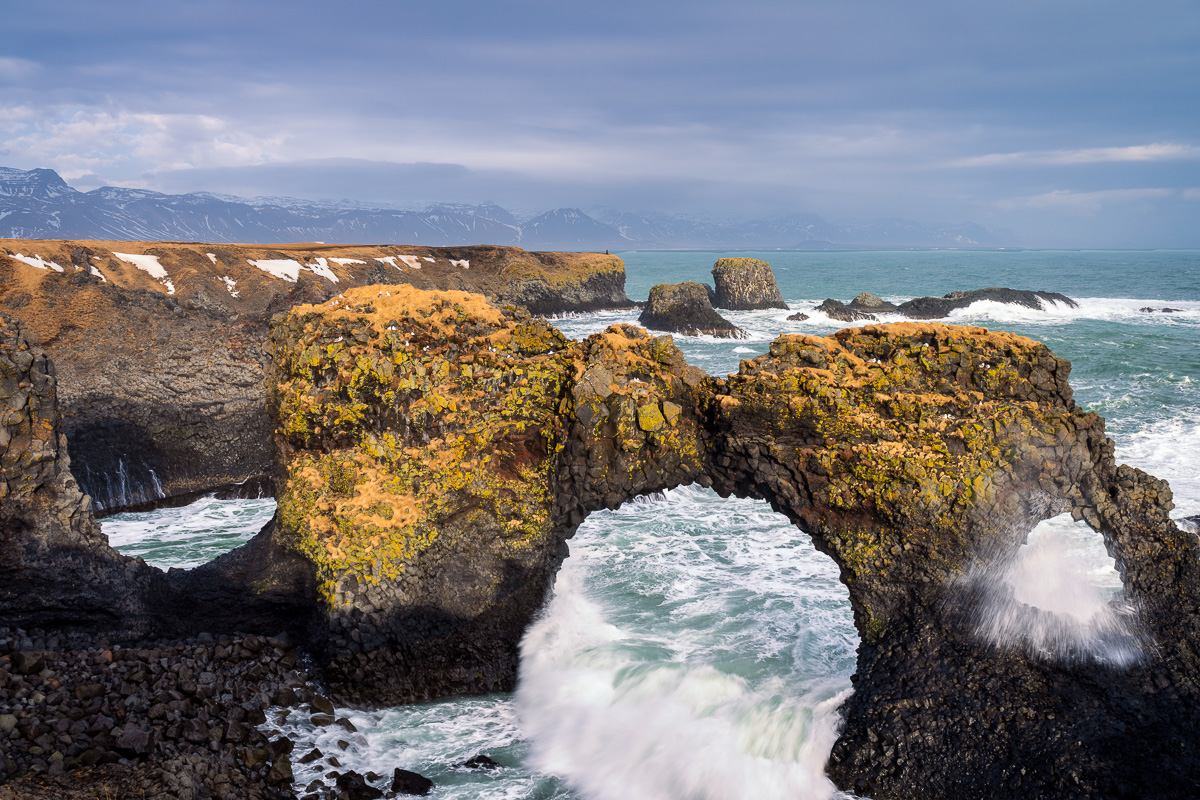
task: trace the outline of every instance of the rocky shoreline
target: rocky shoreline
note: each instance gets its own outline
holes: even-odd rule
[[[122,642],[96,635],[0,628],[0,800],[57,800],[61,798],[133,797],[232,800],[282,800],[295,797],[291,787],[290,740],[268,738],[259,728],[272,706],[315,701],[301,657],[286,638],[200,635],[189,639]]]
[[[729,495],[765,499],[840,565],[861,640],[855,682],[828,770],[837,784],[874,797],[1173,797],[1172,786],[1200,786],[1198,731],[1200,550],[1195,534],[1171,521],[1171,489],[1150,475],[1117,464],[1101,418],[1074,405],[1068,364],[1038,342],[981,328],[909,323],[848,329],[829,337],[786,335],[724,380],[690,366],[671,340],[625,324],[575,342],[529,312],[463,292],[430,292],[392,284],[358,288],[274,318],[269,405],[274,432],[278,517],[246,545],[195,570],[162,572],[111,551],[71,473],[56,406],[55,366],[27,340],[19,323],[0,314],[2,605],[9,632],[0,636],[10,753],[17,797],[52,797],[56,782],[116,776],[127,790],[205,797],[189,787],[163,788],[171,775],[212,776],[208,796],[254,784],[262,793],[284,786],[289,744],[264,742],[247,730],[264,705],[304,702],[305,680],[316,670],[333,701],[376,705],[512,688],[519,641],[546,595],[572,534],[589,512],[693,481]],[[981,589],[963,578],[981,561],[1014,553],[1036,522],[1067,511],[1104,535],[1149,646],[1126,667],[995,646],[977,637],[971,622]],[[335,723],[332,706],[312,694],[309,709]],[[313,660],[302,668],[289,637]]]

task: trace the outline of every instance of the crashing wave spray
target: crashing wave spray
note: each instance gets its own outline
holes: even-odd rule
[[[998,564],[977,567],[967,578],[980,599],[975,610],[976,632],[996,646],[1021,647],[1038,656],[1064,661],[1083,659],[1125,667],[1142,659],[1144,636],[1140,633],[1135,607],[1126,599],[1113,559],[1106,553],[1101,536],[1084,523],[1073,521],[1068,513],[1041,522],[1029,535],[1026,543],[1009,559]]]

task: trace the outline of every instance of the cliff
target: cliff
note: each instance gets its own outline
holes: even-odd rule
[[[264,383],[271,359],[265,345],[270,316],[295,304],[327,299],[353,286],[376,283],[475,291],[546,314],[626,306],[623,263],[614,256],[580,253],[530,253],[511,247],[446,248],[327,245],[210,245],[193,243],[0,240],[0,307],[20,319],[57,365],[63,426],[71,447],[77,478],[101,511],[266,478],[271,460],[270,422],[265,413]]]

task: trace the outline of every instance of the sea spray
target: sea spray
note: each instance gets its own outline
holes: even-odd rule
[[[535,769],[560,776],[588,800],[752,797],[756,798],[833,797],[838,793],[824,775],[824,765],[837,733],[837,708],[848,694],[856,642],[850,632],[848,597],[832,561],[816,553],[807,537],[760,501],[724,500],[695,486],[591,516],[571,543],[572,554],[559,573],[551,601],[524,639],[517,703]]]
[[[974,613],[978,635],[1000,647],[1020,647],[1037,656],[1063,661],[1087,659],[1118,666],[1127,666],[1142,658],[1144,645],[1135,610],[1125,597],[1113,559],[1105,551],[1102,538],[1084,523],[1073,521],[1068,513],[1041,522],[1029,535],[1026,543],[1007,558],[977,565],[967,577],[978,603]]]

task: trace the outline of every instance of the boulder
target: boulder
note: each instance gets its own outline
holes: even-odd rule
[[[770,308],[787,309],[769,263],[761,260],[749,258],[721,258],[716,261],[712,270],[715,288],[713,306],[733,310],[753,310]]]
[[[420,774],[412,771],[396,768],[393,775],[391,790],[397,794],[423,796],[428,795],[433,786],[433,782]]]
[[[805,321],[809,319],[809,315],[801,312],[797,312],[788,316],[786,320],[793,321]]]
[[[869,293],[863,292],[858,295],[849,303],[849,307],[854,310],[873,314],[895,312],[898,307],[894,304],[883,300],[877,296]]]
[[[639,318],[639,323],[651,329],[691,335],[704,334],[729,338],[742,338],[746,335],[741,329],[726,320],[715,311],[710,303],[708,293],[703,285],[695,282],[685,282],[676,284],[658,284],[651,288],[648,300]]]

